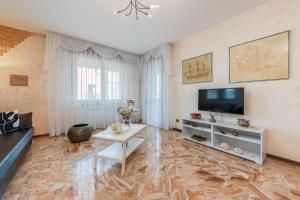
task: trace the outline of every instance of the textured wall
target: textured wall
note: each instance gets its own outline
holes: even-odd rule
[[[174,116],[179,119],[188,117],[188,114],[197,110],[197,90],[201,88],[240,87],[245,87],[246,91],[246,114],[244,117],[250,119],[254,126],[263,127],[268,128],[268,153],[294,160],[300,161],[299,147],[300,143],[300,55],[300,0],[274,0],[258,7],[200,33],[176,43],[174,46],[175,61],[174,59],[175,68],[174,91],[176,91],[174,99]],[[229,61],[228,48],[231,46],[287,30],[291,30],[290,80],[286,80],[257,82],[234,84],[229,84]],[[182,60],[207,53],[213,51],[213,82],[187,85],[182,85],[182,68],[181,64]],[[235,122],[239,116],[222,114],[216,117],[225,121]]]
[[[13,48],[9,50],[2,56],[0,56],[0,111],[6,111],[12,109],[17,109],[20,113],[33,112],[33,124],[35,128],[35,135],[48,134],[48,117],[47,110],[48,106],[47,97],[47,75],[43,70],[43,62],[45,50],[45,38],[35,34],[33,34]],[[29,86],[24,87],[10,86],[10,74],[28,75],[29,79]],[[17,38],[20,33],[19,30],[15,32],[10,32],[9,36],[6,35],[7,31],[3,31],[3,27],[0,28],[0,38],[15,37]],[[0,48],[4,46],[3,39],[0,43]]]

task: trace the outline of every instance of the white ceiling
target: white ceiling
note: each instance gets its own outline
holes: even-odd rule
[[[161,45],[165,43],[178,41],[194,34],[261,4],[268,0],[139,0],[147,5],[158,4],[162,7],[151,11],[153,17],[149,18],[145,16],[141,16],[139,22],[133,16],[129,17],[124,17],[120,15],[113,15],[114,10],[122,9],[128,4],[129,0],[0,0],[0,24],[12,26],[32,31],[43,32],[48,30],[65,34],[94,42],[128,51],[137,54],[141,54]]]

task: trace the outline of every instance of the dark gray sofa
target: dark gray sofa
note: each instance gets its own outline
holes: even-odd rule
[[[31,145],[32,141],[33,132],[33,128],[27,128],[29,129],[20,130],[9,133],[2,135],[0,135],[0,199],[3,194],[4,194],[5,190],[9,183],[9,182],[12,178],[16,172],[17,169],[20,165]]]

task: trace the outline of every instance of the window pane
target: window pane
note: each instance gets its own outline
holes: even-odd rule
[[[78,67],[77,70],[77,99],[80,100],[99,99],[101,99],[101,70],[99,69],[83,67]]]
[[[120,99],[120,72],[118,72],[108,71],[107,76],[107,81],[108,79],[107,86],[107,98],[110,99]]]

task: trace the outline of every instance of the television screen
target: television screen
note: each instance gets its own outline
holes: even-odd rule
[[[227,113],[235,114],[239,114],[243,115],[244,113],[244,88],[228,88],[224,89],[213,89],[199,90],[198,99],[198,110],[214,112]]]

